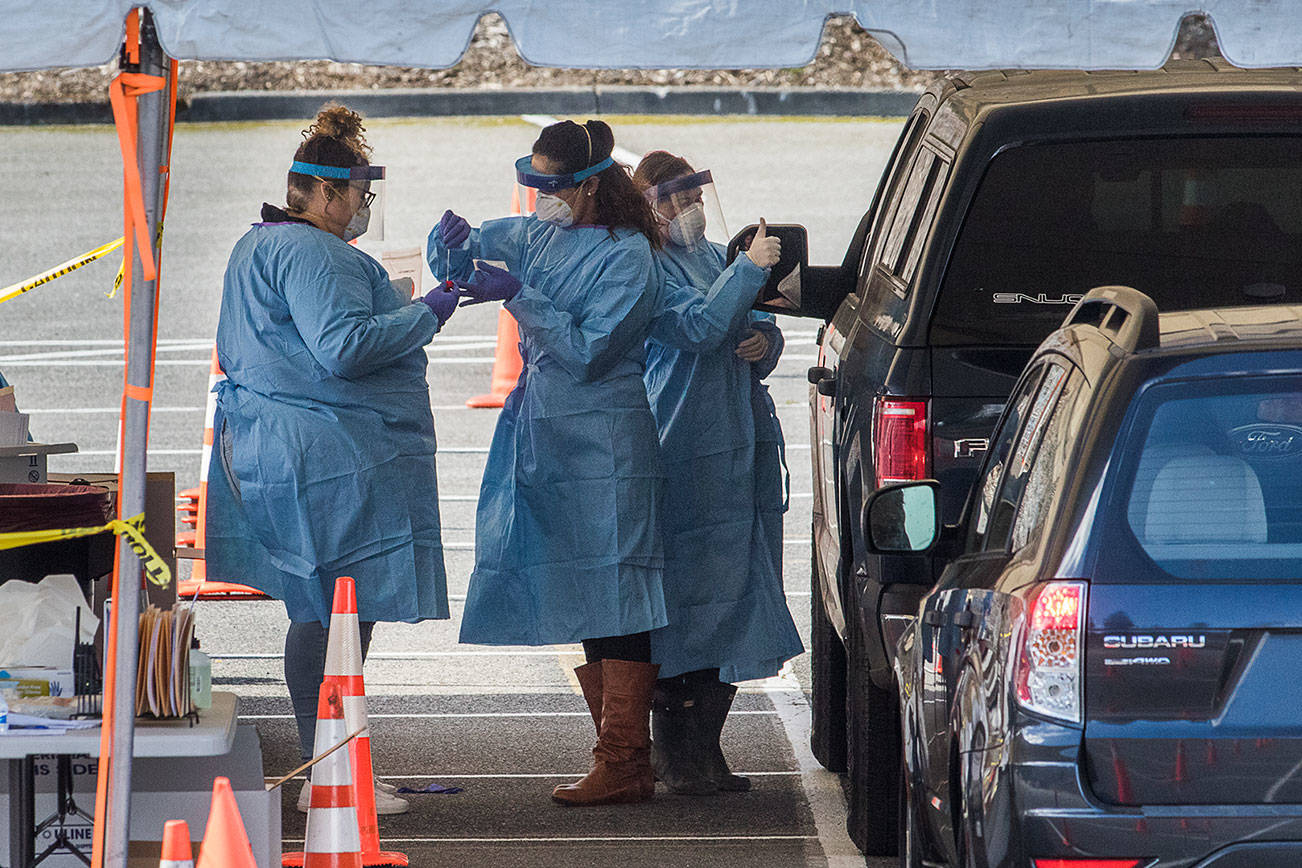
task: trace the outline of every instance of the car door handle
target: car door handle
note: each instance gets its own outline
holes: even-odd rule
[[[969,610],[965,610],[955,614],[952,622],[961,629],[970,629],[976,626],[977,619],[975,613]]]
[[[812,385],[817,385],[823,380],[833,376],[833,372],[829,368],[818,366],[808,368],[807,375],[808,382]]]
[[[933,627],[941,626],[944,622],[943,614],[937,610],[928,610],[923,615],[922,620],[925,625]]]

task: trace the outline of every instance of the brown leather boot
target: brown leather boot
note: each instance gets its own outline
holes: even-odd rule
[[[553,799],[565,805],[592,805],[639,802],[650,798],[655,790],[649,758],[650,749],[649,717],[652,693],[659,667],[653,664],[608,659],[601,661],[601,718],[597,743],[593,750],[594,766],[590,773],[574,784],[557,786],[553,792]]]
[[[574,669],[575,674],[592,717],[598,735],[600,734],[602,707],[602,687],[603,683],[601,661],[597,661],[579,666]]]

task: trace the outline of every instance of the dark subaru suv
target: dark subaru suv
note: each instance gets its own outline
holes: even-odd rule
[[[1039,349],[1014,388],[959,524],[942,530],[943,498],[936,480],[890,484],[868,497],[866,542],[875,553],[918,558],[936,549],[949,563],[901,640],[896,663],[903,723],[902,865],[1152,868],[1270,868],[1302,865],[1302,694],[1297,673],[1302,656],[1302,306],[1237,307],[1164,314],[1133,288],[1109,287],[1091,291]]]
[[[896,845],[898,717],[891,655],[898,638],[945,564],[944,558],[872,553],[864,542],[861,516],[866,497],[892,480],[938,479],[943,522],[954,524],[982,463],[995,421],[1033,349],[1092,286],[1131,285],[1152,296],[1162,310],[1302,301],[1302,78],[1297,70],[1238,70],[1214,61],[1190,61],[1151,72],[997,72],[950,76],[924,93],[907,122],[875,196],[840,267],[801,267],[798,278],[783,278],[781,302],[768,308],[824,318],[818,365],[810,370],[813,478],[813,750],[825,767],[849,773],[849,834],[869,854],[891,853]],[[784,257],[800,245],[784,240]]]

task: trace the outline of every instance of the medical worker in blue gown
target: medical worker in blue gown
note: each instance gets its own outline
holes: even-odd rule
[[[733,682],[772,676],[804,649],[786,603],[782,580],[782,517],[787,505],[783,437],[764,378],[774,370],[784,341],[771,315],[738,309],[729,321],[687,322],[678,312],[725,281],[745,282],[752,299],[769,276],[743,256],[727,268],[725,242],[728,238],[709,171],[695,172],[684,159],[659,150],[648,154],[639,165],[634,178],[664,222],[665,243],[656,256],[667,282],[667,306],[654,325],[648,347],[645,381],[658,428],[667,483],[664,583],[669,624],[652,632],[652,661],[661,667],[653,704],[653,767],[672,792],[697,795],[750,789],[749,779],[730,773],[718,740],[736,692]],[[752,258],[762,241],[751,242]]]
[[[380,263],[347,242],[382,225],[379,194],[384,168],[371,165],[360,117],[342,106],[324,108],[305,134],[289,170],[285,208],[263,205],[261,219],[237,242],[226,269],[216,348],[226,379],[217,385],[216,447],[212,453],[206,529],[208,576],[251,585],[284,602],[291,623],[285,643],[285,673],[295,712],[303,758],[311,756],[335,577],[352,576],[356,584],[364,654],[375,622],[449,618],[437,497],[434,428],[426,379],[425,346],[456,309],[457,294],[441,287],[415,302],[394,288]],[[377,785],[376,804],[380,813],[400,813],[410,806],[386,787]],[[311,789],[305,787],[298,806],[306,811]]]
[[[434,276],[443,277],[449,258],[451,274],[475,300],[501,299],[519,324],[524,369],[499,418],[481,488],[476,526],[476,562],[469,587],[460,641],[479,644],[534,645],[583,642],[587,663],[575,671],[598,730],[592,772],[576,784],[556,787],[552,797],[567,806],[639,801],[652,797],[654,785],[649,759],[649,708],[657,670],[650,662],[650,631],[666,625],[661,534],[663,481],[656,429],[643,382],[645,341],[662,301],[662,281],[652,253],[661,242],[658,224],[646,199],[635,189],[627,168],[612,161],[613,134],[604,122],[566,122],[543,129],[530,154],[516,163],[518,182],[538,191],[535,215],[488,221],[476,230],[449,211],[430,235],[428,254]],[[474,258],[504,262],[505,270],[483,262],[471,269]],[[753,295],[732,305],[750,306]]]

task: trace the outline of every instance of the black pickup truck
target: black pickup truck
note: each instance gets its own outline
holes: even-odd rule
[[[870,555],[864,543],[862,505],[874,488],[896,480],[939,479],[944,524],[956,523],[1007,396],[1032,352],[1090,288],[1113,283],[1135,287],[1154,299],[1161,310],[1302,302],[1302,71],[1241,70],[1216,61],[1189,61],[1148,72],[993,72],[947,76],[923,94],[907,121],[873,200],[840,267],[808,267],[799,233],[784,238],[784,253],[802,266],[784,278],[774,310],[821,318],[819,364],[809,370],[813,478],[813,751],[827,768],[848,773],[850,837],[869,855],[890,855],[896,847],[900,723],[891,667],[896,642],[945,564],[939,555]]]

